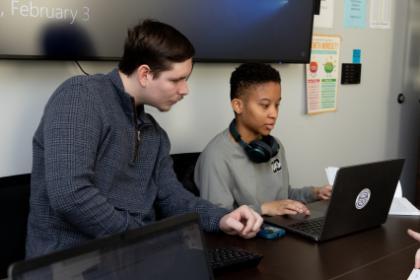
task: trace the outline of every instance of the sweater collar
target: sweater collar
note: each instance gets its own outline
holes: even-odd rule
[[[107,74],[110,80],[116,89],[117,94],[120,100],[121,105],[124,111],[128,117],[133,118],[133,115],[137,114],[138,119],[144,124],[151,124],[152,122],[150,117],[145,111],[143,104],[138,106],[134,107],[134,98],[125,91],[119,72],[117,67]],[[137,112],[134,111],[134,108],[136,108]]]

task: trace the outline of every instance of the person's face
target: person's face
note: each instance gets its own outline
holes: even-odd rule
[[[171,69],[161,72],[156,78],[150,71],[148,78],[146,95],[144,97],[144,103],[155,107],[161,111],[169,111],[174,104],[181,100],[184,96],[188,94],[189,89],[188,88],[187,80],[192,71],[192,58],[179,63],[173,63]]]
[[[243,90],[247,91],[240,97],[232,100],[232,106],[236,114],[237,124],[238,131],[244,140],[244,141],[248,142],[253,140],[260,136],[264,136],[269,135],[272,129],[274,128],[278,115],[279,106],[281,98],[281,88],[280,83],[272,82],[253,85]]]

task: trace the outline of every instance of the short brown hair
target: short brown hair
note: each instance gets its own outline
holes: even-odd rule
[[[149,66],[155,77],[159,76],[160,72],[171,69],[171,64],[175,62],[182,62],[194,56],[195,51],[193,46],[186,36],[170,25],[153,20],[147,19],[132,28],[128,30],[128,34],[125,42],[124,53],[119,63],[119,70],[127,75],[132,74],[140,65],[145,64]]]

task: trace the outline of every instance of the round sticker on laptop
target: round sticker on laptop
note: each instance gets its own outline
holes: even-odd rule
[[[355,202],[355,207],[360,210],[361,209],[365,207],[369,201],[371,194],[371,193],[370,189],[366,188],[364,188],[358,195]]]

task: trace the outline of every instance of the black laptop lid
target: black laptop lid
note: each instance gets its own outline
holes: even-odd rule
[[[339,169],[334,183],[332,197],[329,205],[321,238],[323,240],[365,229],[383,224],[386,220],[393,197],[402,170],[404,159],[397,159],[345,167]]]
[[[39,279],[46,280],[58,279],[62,280],[71,279],[101,280],[116,279],[201,279],[213,279],[212,273],[208,265],[206,250],[198,220],[198,214],[187,214],[169,218],[141,228],[87,243],[79,247],[58,252],[13,264],[9,269],[9,278],[13,280],[22,279],[26,280]]]

